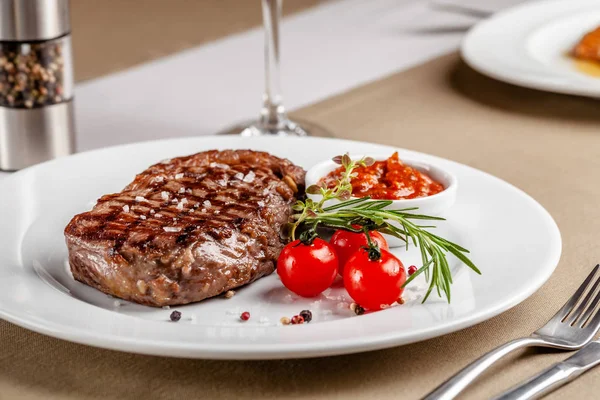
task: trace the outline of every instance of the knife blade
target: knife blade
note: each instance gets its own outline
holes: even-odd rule
[[[600,364],[600,340],[591,342],[578,351],[572,356],[561,362],[557,363],[533,377],[514,387],[494,398],[494,400],[515,400],[538,399],[564,385],[572,381],[590,369]]]

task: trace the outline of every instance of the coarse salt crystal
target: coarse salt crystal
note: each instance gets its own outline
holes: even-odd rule
[[[144,215],[141,215],[139,218],[143,220],[146,220],[148,218]]]
[[[212,168],[217,168],[228,169],[230,165],[218,163],[214,162],[212,162],[208,165]]]
[[[157,214],[156,212],[155,217],[160,218],[162,217],[162,214],[158,213]]]
[[[200,205],[200,203],[195,203],[193,206],[194,208],[198,208]]]
[[[151,209],[153,210],[150,210],[150,214],[155,214],[155,210]]]
[[[154,178],[153,181],[156,182],[163,182],[164,180],[164,176],[158,176]]]
[[[217,210],[213,213],[216,214],[220,214],[220,212],[221,211]]]
[[[182,194],[185,193],[185,189],[186,188],[182,187],[178,190],[178,193]]]
[[[167,164],[171,162],[173,160],[169,159],[164,159],[166,160],[163,160],[159,163],[163,164]]]
[[[147,201],[144,197],[140,196],[136,196],[135,199],[136,202],[142,202]]]
[[[187,189],[186,190],[187,195],[188,194],[192,194],[192,190],[189,188]]]
[[[270,322],[269,318],[264,316],[261,316],[259,319],[259,323],[264,324],[266,324]]]
[[[167,310],[171,309],[170,308],[170,306],[166,305],[168,306],[163,306],[162,309]]]
[[[331,292],[331,288],[328,288],[324,290],[323,293],[326,296],[330,294]]]
[[[179,202],[177,198],[176,200],[175,198],[171,200],[171,203],[175,204]]]
[[[255,177],[255,173],[252,171],[250,171],[243,179],[244,182],[250,183],[254,181]]]
[[[239,180],[243,180],[244,176],[244,174],[240,172],[238,172],[234,175],[234,179],[235,178]]]
[[[264,207],[265,203],[262,201],[258,201],[257,204],[259,207]]]
[[[119,300],[115,300],[113,303],[114,307],[120,307],[122,305],[120,301]]]
[[[130,209],[128,205],[124,205],[126,206],[123,206],[123,211],[127,213],[128,213]]]
[[[204,208],[205,207],[209,207],[211,206],[211,202],[209,200],[205,200],[203,203]]]
[[[175,179],[179,180],[180,179],[184,177],[184,174],[183,173],[179,173],[175,175]]]
[[[181,231],[181,228],[177,227],[163,227],[163,230],[166,232],[177,232]]]
[[[345,302],[340,302],[337,304],[337,308],[340,309],[349,309],[349,304]]]
[[[219,179],[221,180],[217,180],[217,184],[224,187],[227,186],[228,181],[226,180],[228,179]]]
[[[184,205],[189,201],[185,198],[181,200],[182,201],[178,203],[177,208],[177,209],[181,211],[182,209],[183,211]]]
[[[161,198],[166,201],[169,200],[169,193],[165,191],[162,191],[161,194]]]

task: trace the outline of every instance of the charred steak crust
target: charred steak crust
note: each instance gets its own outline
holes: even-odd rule
[[[274,271],[276,259],[287,240],[280,235],[291,214],[291,205],[295,200],[298,191],[303,192],[305,170],[287,161],[263,152],[247,150],[213,150],[161,162],[152,166],[140,174],[122,192],[101,197],[92,210],[75,216],[65,228],[65,234],[71,270],[75,279],[113,296],[151,306],[176,305],[199,301],[249,283]]]

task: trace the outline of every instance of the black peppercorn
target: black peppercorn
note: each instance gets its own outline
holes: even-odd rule
[[[312,319],[312,314],[310,310],[303,310],[298,314],[303,318],[306,323],[309,323]]]
[[[173,311],[170,316],[170,320],[174,322],[178,322],[181,318],[181,312],[177,311]]]
[[[357,304],[354,310],[354,311],[356,315],[360,315],[364,314],[365,310],[363,307]]]

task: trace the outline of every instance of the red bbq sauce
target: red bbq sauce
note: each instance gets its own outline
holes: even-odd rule
[[[409,199],[431,196],[444,190],[443,185],[416,169],[406,165],[400,160],[397,152],[386,160],[378,161],[369,167],[360,166],[353,171],[358,175],[351,179],[353,197],[364,197],[368,196],[374,199],[394,200]],[[339,167],[321,179],[319,183],[324,184],[329,188],[334,188],[344,171],[344,167]]]

